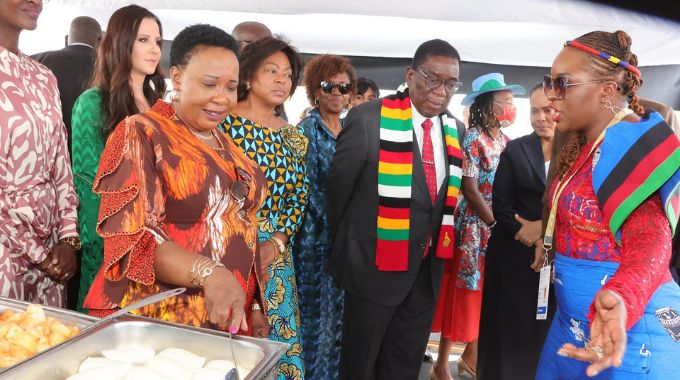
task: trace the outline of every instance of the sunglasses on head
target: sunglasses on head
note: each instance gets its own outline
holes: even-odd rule
[[[326,81],[320,82],[320,87],[323,92],[330,94],[337,88],[341,95],[345,95],[350,93],[352,89],[352,83],[334,83]]]
[[[575,86],[585,84],[597,83],[614,82],[610,79],[603,79],[573,83],[569,83],[568,79],[564,76],[560,76],[553,78],[549,75],[545,75],[543,81],[543,89],[546,96],[550,99],[550,91],[553,91],[553,98],[557,100],[564,100],[566,96],[567,89],[572,86]]]
[[[235,180],[232,184],[230,188],[230,194],[239,205],[242,208],[245,202],[246,197],[250,194],[250,187],[249,183],[252,179],[250,175],[241,168],[236,167],[236,172],[238,180]]]

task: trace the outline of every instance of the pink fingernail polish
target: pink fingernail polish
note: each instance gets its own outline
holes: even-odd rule
[[[238,326],[231,326],[229,331],[233,334],[237,333],[239,329]]]
[[[565,352],[561,349],[557,351],[557,353],[559,356],[566,357],[568,356],[566,352]]]

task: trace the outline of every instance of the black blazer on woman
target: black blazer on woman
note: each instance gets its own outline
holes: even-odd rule
[[[500,157],[500,161],[494,178],[492,205],[494,218],[498,223],[493,229],[488,245],[486,260],[486,266],[510,276],[515,279],[533,285],[538,285],[538,274],[529,268],[534,256],[534,247],[528,247],[514,238],[521,226],[514,218],[515,213],[527,220],[534,221],[542,219],[543,206],[542,199],[546,184],[546,175],[542,149],[538,135],[532,133],[509,142]]]

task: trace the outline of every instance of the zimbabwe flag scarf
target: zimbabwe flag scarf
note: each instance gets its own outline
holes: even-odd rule
[[[675,231],[680,213],[680,141],[667,124],[659,113],[647,111],[639,122],[622,121],[608,128],[600,148],[600,153],[592,173],[593,188],[605,218],[617,242],[621,244],[620,228],[628,216],[653,193],[659,192],[664,209],[672,230]]]
[[[377,224],[377,239],[376,264],[380,271],[406,271],[408,267],[411,193],[412,185],[413,149],[413,129],[411,103],[407,90],[388,98],[383,98],[380,119],[380,145],[378,169],[378,183],[379,205]],[[456,124],[451,127],[445,114],[441,117],[445,137],[449,177],[441,229],[437,241],[436,258],[453,258],[453,218],[460,190],[462,171],[462,157]]]

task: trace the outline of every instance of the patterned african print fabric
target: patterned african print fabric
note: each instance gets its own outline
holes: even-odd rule
[[[78,201],[74,187],[68,151],[66,130],[63,122],[56,79],[49,69],[20,52],[16,55],[0,45],[0,296],[8,297],[52,306],[65,307],[65,286],[52,280],[45,273],[38,269],[37,264],[45,260],[52,247],[62,238],[77,236],[77,211]]]
[[[192,133],[176,115],[172,105],[159,100],[148,112],[128,117],[119,124],[109,138],[103,151],[92,189],[102,196],[97,231],[104,239],[104,256],[102,265],[84,302],[90,313],[102,314],[173,287],[156,279],[153,267],[157,246],[170,240],[188,251],[218,261],[231,271],[244,289],[251,293],[257,280],[253,269],[257,245],[257,213],[266,196],[265,180],[257,166],[240,152],[230,139],[220,133],[216,134],[222,149],[211,149]],[[203,289],[191,288],[181,295],[138,309],[141,315],[177,323],[210,328]],[[231,192],[232,186],[237,181],[248,182],[249,192],[243,202],[237,202]]]
[[[307,179],[304,158],[307,147],[307,140],[295,126],[287,126],[275,131],[232,113],[223,122],[220,127],[247,156],[260,166],[268,182],[269,194],[258,214],[259,226],[259,242],[267,241],[275,232],[285,233],[289,239],[288,247],[293,246],[295,234],[301,223],[307,202]],[[302,353],[300,315],[298,304],[298,298],[293,259],[289,248],[268,268],[268,280],[265,287],[264,296],[268,321],[271,327],[268,339],[291,344],[290,348],[278,362],[278,379],[303,379],[305,375]]]
[[[293,248],[302,322],[302,345],[308,348],[304,355],[307,379],[334,379],[338,377],[342,331],[342,320],[344,292],[335,283],[326,270],[330,246],[325,209],[326,205],[326,179],[336,144],[336,137],[323,121],[318,110],[314,109],[298,124],[310,142],[305,159],[309,181],[308,208]]]
[[[72,154],[74,182],[79,199],[78,216],[78,225],[82,246],[80,254],[80,262],[81,274],[77,305],[78,311],[87,312],[82,306],[84,300],[103,259],[103,240],[96,231],[100,202],[100,196],[92,191],[92,187],[97,171],[101,154],[104,148],[104,139],[101,134],[102,98],[100,91],[96,88],[92,88],[80,95],[74,105],[72,115]]]

